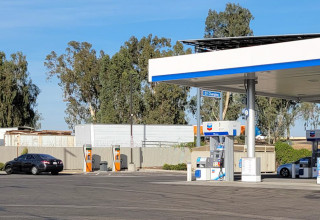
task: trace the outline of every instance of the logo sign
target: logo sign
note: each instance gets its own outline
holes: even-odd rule
[[[225,149],[224,145],[218,145],[217,148],[217,150],[224,150]]]
[[[208,123],[207,126],[207,130],[210,131],[212,130],[212,123]]]
[[[212,91],[202,90],[202,96],[216,98],[221,98],[221,92]]]
[[[315,131],[310,131],[310,137],[315,137]]]

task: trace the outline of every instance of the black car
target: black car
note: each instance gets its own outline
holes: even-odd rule
[[[24,154],[13,160],[6,163],[5,166],[5,170],[7,174],[18,173],[31,173],[35,175],[39,174],[41,172],[51,172],[52,175],[56,175],[63,170],[63,163],[61,160],[57,159],[50,155],[46,154]]]

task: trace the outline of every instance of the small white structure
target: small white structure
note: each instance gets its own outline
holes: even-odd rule
[[[4,142],[5,137],[5,133],[8,131],[14,130],[18,130],[18,127],[12,127],[10,128],[0,128],[0,146],[4,146],[5,144],[5,140]]]
[[[71,131],[50,131],[46,130],[42,131],[32,131],[14,130],[10,130],[12,131],[7,131],[4,136],[5,146],[30,147],[74,147],[74,136],[71,135]]]
[[[194,140],[193,125],[133,125],[133,147],[144,147],[167,146],[171,146],[183,143],[193,142]],[[119,145],[122,147],[130,147],[131,134],[130,131],[130,125],[126,124],[86,124],[82,125],[75,125],[75,137],[76,147],[81,147],[85,144],[92,144],[93,147],[110,147],[113,145]]]

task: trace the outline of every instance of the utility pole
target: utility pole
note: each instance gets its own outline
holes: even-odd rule
[[[132,80],[132,74],[130,71],[130,142],[131,154],[130,163],[133,163],[133,154],[132,156],[133,152],[133,108],[132,110],[133,106],[133,97]]]

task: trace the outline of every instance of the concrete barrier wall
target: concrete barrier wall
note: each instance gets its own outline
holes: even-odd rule
[[[274,151],[272,152],[257,152],[255,153],[256,157],[260,157],[261,159],[261,172],[274,172],[276,171],[275,162],[275,153]],[[192,152],[191,153],[191,160],[192,168],[195,169],[196,167],[196,161],[198,157],[209,157],[211,152],[207,151],[194,151]],[[239,166],[239,162],[240,158],[245,157],[247,157],[247,152],[234,152],[234,172],[241,172],[241,168]]]
[[[190,161],[190,150],[187,148],[163,147],[145,148],[141,148],[137,147],[132,149],[132,160],[134,164],[138,167],[149,167],[162,166],[166,163],[171,164],[185,163]],[[77,147],[28,147],[28,153],[40,153],[49,154],[59,159],[63,160],[65,169],[74,170],[83,169],[83,162],[84,158],[83,153],[83,148]],[[101,147],[97,148],[93,148],[94,167],[99,168],[100,161],[107,161],[109,167],[113,167],[112,166],[113,161],[112,148],[108,147]],[[0,162],[4,163],[15,158],[20,155],[23,149],[21,146],[20,148],[14,147],[0,147]],[[126,168],[131,161],[131,148],[121,147],[121,158],[123,162],[123,167]]]
[[[166,163],[168,164],[172,164],[185,163],[190,162],[191,153],[189,149],[190,148],[185,148],[165,147],[161,148],[161,147],[150,148],[146,147],[147,148],[140,148],[142,151],[142,157],[141,159],[142,167],[162,166]]]
[[[165,163],[170,164],[174,164],[192,162],[192,168],[196,168],[196,161],[197,157],[207,157],[210,155],[209,151],[196,151],[190,152],[189,148],[162,147],[146,148],[141,148],[137,147],[132,149],[132,161],[138,167],[156,167],[163,166]],[[49,154],[64,161],[65,169],[69,169],[74,170],[83,168],[83,149],[79,147],[29,147],[28,150],[31,153],[42,153]],[[112,167],[113,159],[112,152],[112,148],[108,147],[101,147],[93,149],[94,168],[99,168],[100,161],[107,161],[109,167]],[[256,157],[261,157],[261,172],[275,172],[276,169],[275,164],[275,151],[271,152],[256,152]],[[4,163],[20,155],[23,149],[21,146],[20,148],[14,147],[0,147],[0,162]],[[122,166],[126,168],[131,161],[131,149],[126,147],[121,147],[121,157],[123,161]],[[240,172],[239,163],[240,158],[248,156],[246,152],[234,152],[234,172]]]

